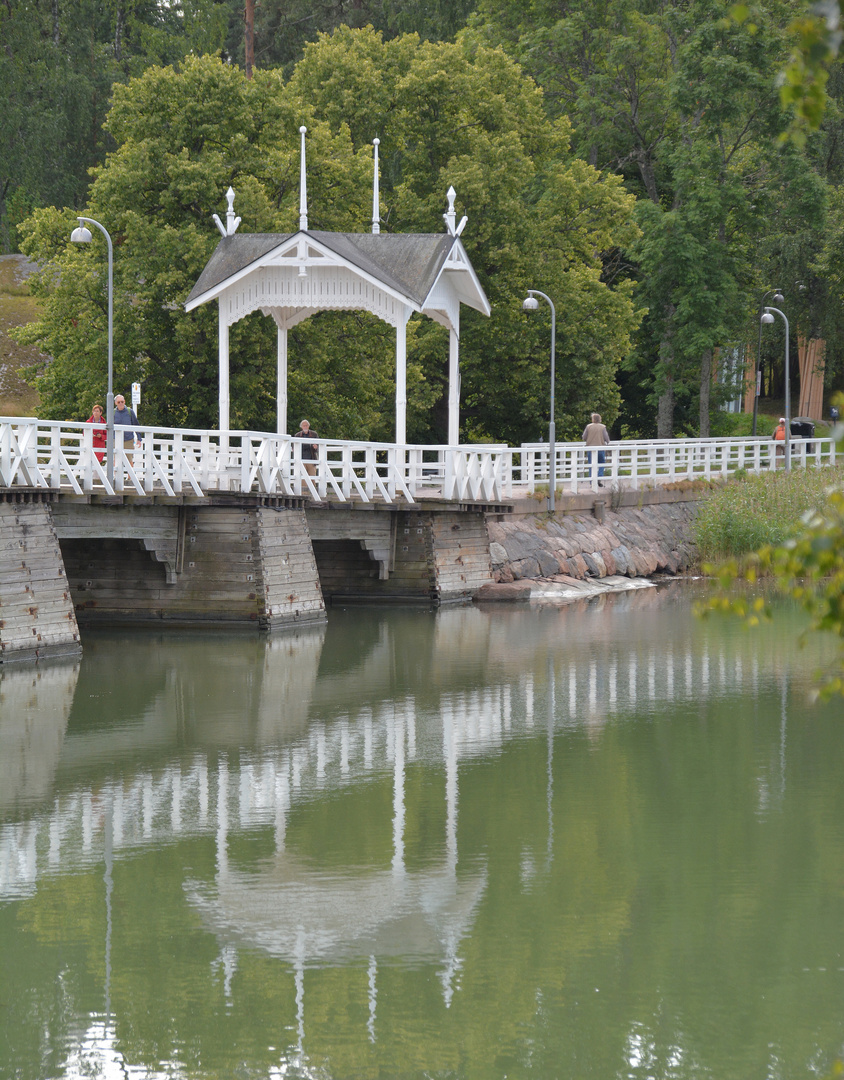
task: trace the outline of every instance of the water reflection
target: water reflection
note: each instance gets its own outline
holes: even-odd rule
[[[695,1075],[706,1040],[661,1004],[670,967],[648,967],[663,951],[654,913],[670,894],[679,911],[704,902],[698,879],[710,853],[689,843],[674,850],[671,875],[653,887],[641,863],[670,842],[678,820],[719,829],[719,847],[730,851],[747,830],[726,817],[748,797],[730,768],[731,710],[776,706],[775,738],[764,732],[747,751],[753,759],[752,815],[767,829],[786,803],[792,765],[791,714],[808,690],[812,665],[795,665],[793,639],[774,628],[754,638],[732,624],[689,620],[687,593],[671,589],[601,598],[572,607],[391,612],[333,611],[328,625],[261,640],[212,635],[91,634],[81,663],[0,672],[0,942],[18,942],[19,927],[3,939],[2,902],[17,905],[40,943],[54,931],[38,897],[85,895],[85,918],[61,921],[61,935],[93,922],[84,968],[98,985],[68,998],[97,1002],[78,1012],[56,1075],[126,1069],[128,1029],[158,1002],[125,976],[145,925],[157,943],[189,938],[187,997],[213,1001],[218,986],[225,1012],[247,1028],[255,1007],[245,988],[271,995],[289,1030],[253,1054],[249,1075],[323,1075],[307,1052],[342,1028],[347,1075],[354,1071],[359,1038],[376,1049],[413,1024],[413,1010],[393,1029],[399,978],[426,971],[427,1015],[454,1014],[456,1029],[433,1050],[426,1030],[412,1054],[457,1076],[464,1038],[490,1067],[496,1059],[482,1034],[498,1025],[537,1076],[559,1074],[539,1062],[548,1030],[569,1032],[572,1059],[584,1060],[565,1010],[596,1011],[583,997],[579,968],[608,951],[642,955],[634,982],[654,989],[654,1001],[619,1020],[609,1040],[624,1063],[606,1061],[596,1075]],[[150,1056],[144,1076],[188,1073],[181,1030],[172,1047]],[[758,894],[737,888],[730,863],[726,923],[745,908],[765,923]],[[342,1023],[329,1015],[342,970],[350,1015]],[[645,828],[642,807],[664,803],[665,817]],[[166,1006],[183,1027],[199,1021],[170,1000]],[[754,725],[736,726],[735,738],[754,743]],[[143,892],[149,873],[168,900]],[[487,1013],[469,1018],[467,1000],[486,1003]],[[554,927],[546,939],[532,941],[533,924]],[[162,984],[171,977],[169,960],[155,968]],[[725,793],[709,802],[715,775]],[[710,1022],[718,1007],[697,1003]]]
[[[660,604],[673,602],[671,589],[598,598],[562,609],[480,610],[476,608],[402,613],[335,613],[328,627],[306,628],[269,638],[237,640],[203,633],[172,638],[125,634],[90,637],[82,662],[0,668],[0,899],[31,889],[43,871],[100,857],[108,821],[114,852],[214,831],[223,858],[226,833],[273,825],[278,856],[283,855],[285,824],[291,805],[388,771],[394,776],[394,870],[403,866],[403,773],[408,762],[440,763],[445,766],[449,867],[456,863],[457,771],[460,760],[500,751],[510,739],[528,736],[542,720],[534,715],[535,679],[543,676],[550,764],[554,731],[582,728],[595,738],[606,722],[670,703],[675,709],[719,695],[759,691],[760,684],[781,684],[782,742],[780,760],[760,784],[760,811],[783,790],[788,678],[805,691],[812,677],[806,667],[782,674],[794,646],[775,634],[750,635],[690,621],[682,638]],[[114,669],[114,647],[126,654],[118,675]]]

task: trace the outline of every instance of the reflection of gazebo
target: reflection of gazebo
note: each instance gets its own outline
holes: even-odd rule
[[[226,226],[214,215],[223,237],[185,303],[186,312],[216,298],[219,308],[219,430],[229,430],[229,327],[257,309],[273,318],[277,326],[277,423],[280,434],[287,428],[287,330],[320,310],[366,310],[396,328],[396,443],[406,442],[406,325],[412,313],[423,313],[449,329],[449,445],[459,442],[459,310],[462,303],[489,316],[490,306],[459,237],[467,219],[456,225],[454,188],[449,189],[445,234],[380,234],[378,176],[378,139],[375,143],[372,233],[313,232],[308,229],[305,160],[305,128],[301,128],[300,230],[292,234],[235,234],[240,221],[233,212],[234,192],[229,188]]]

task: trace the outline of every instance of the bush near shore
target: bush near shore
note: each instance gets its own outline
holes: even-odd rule
[[[844,483],[844,469],[838,467],[798,469],[740,476],[725,485],[702,504],[695,522],[695,540],[701,561],[715,561],[746,555],[766,546],[779,546],[798,533],[808,512],[821,511],[827,506],[830,487]]]

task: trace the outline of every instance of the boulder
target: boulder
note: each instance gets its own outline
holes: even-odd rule
[[[531,585],[529,581],[517,581],[510,583],[488,583],[483,585],[474,596],[477,601],[520,601],[529,600],[531,596]]]
[[[514,579],[518,580],[535,578],[540,576],[539,564],[536,558],[528,557],[511,562],[510,566]]]
[[[559,560],[552,552],[545,550],[541,550],[536,553],[536,557],[539,567],[541,577],[550,577],[559,572]]]
[[[490,541],[490,556],[493,567],[498,567],[508,562],[508,556],[507,549],[500,543],[496,541]]]

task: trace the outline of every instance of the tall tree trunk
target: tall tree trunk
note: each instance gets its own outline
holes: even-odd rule
[[[117,4],[114,43],[114,55],[116,60],[120,62],[122,58],[122,43],[125,18],[123,3]]]
[[[245,21],[245,70],[246,78],[251,80],[252,76],[254,60],[254,20],[255,0],[245,0],[244,23]]]
[[[657,437],[661,439],[672,438],[674,433],[673,426],[675,398],[674,382],[673,318],[675,311],[674,305],[668,304],[665,309],[665,330],[659,353],[659,363],[663,369],[662,374],[663,389],[660,395],[658,403],[657,426]]]
[[[53,43],[57,48],[60,43],[60,32],[59,9],[59,0],[52,0],[52,13],[53,33],[52,35]]]
[[[674,387],[673,376],[669,374],[666,379],[666,386],[659,399],[658,405],[657,428],[657,437],[661,439],[673,438]]]
[[[713,350],[710,348],[703,351],[701,358],[700,393],[699,400],[699,438],[708,438],[710,434],[710,408]]]

